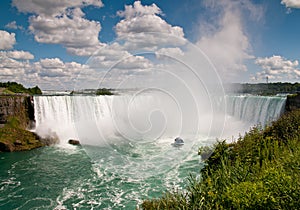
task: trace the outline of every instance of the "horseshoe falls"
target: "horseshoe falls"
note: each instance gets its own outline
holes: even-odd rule
[[[204,145],[211,145],[218,138],[237,136],[257,124],[265,125],[278,118],[285,108],[285,98],[281,97],[247,96],[228,96],[218,99],[212,99],[211,106],[205,104],[196,108],[189,104],[180,104],[173,100],[155,95],[144,95],[132,97],[128,95],[114,96],[34,96],[36,127],[36,132],[42,136],[58,135],[61,144],[25,152],[0,154],[1,162],[0,181],[0,209],[135,209],[144,198],[157,197],[167,190],[184,188],[190,173],[197,176],[202,165],[202,160],[197,156],[198,147]],[[185,144],[181,147],[173,147],[171,144],[177,136],[183,137]],[[75,146],[67,144],[68,139],[79,139],[82,146]]]
[[[263,126],[275,120],[283,113],[286,99],[284,97],[280,97],[272,96],[274,97],[256,96],[227,96],[227,104],[228,108],[227,111],[228,115],[234,116],[236,118],[248,122],[256,124],[260,124]]]

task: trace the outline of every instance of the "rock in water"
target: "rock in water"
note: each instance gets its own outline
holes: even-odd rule
[[[78,140],[71,139],[67,142],[70,144],[75,145],[80,145],[80,141]]]

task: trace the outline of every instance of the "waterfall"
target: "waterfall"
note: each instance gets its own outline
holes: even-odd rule
[[[192,125],[197,125],[198,119],[191,113],[185,113],[184,108],[179,106],[174,100],[167,97],[163,97],[156,94],[155,96],[150,95],[136,96],[134,97],[126,95],[118,96],[34,96],[36,127],[36,132],[42,136],[49,135],[49,133],[54,132],[64,141],[71,138],[79,139],[90,144],[98,144],[108,139],[114,139],[120,137],[128,139],[142,139],[145,141],[161,138],[162,136],[179,135],[180,132],[187,131],[191,133],[198,128]]]
[[[285,97],[273,96],[272,97],[266,96],[262,96],[243,95],[239,96],[226,96],[227,108],[227,113],[232,116],[240,120],[253,123],[254,124],[260,124],[263,126],[277,119],[281,115],[284,110],[286,98]]]
[[[161,96],[157,94],[149,94],[132,97],[128,95],[112,96],[37,96],[34,97],[35,110],[36,132],[42,136],[50,135],[55,132],[61,140],[65,142],[70,138],[79,139],[83,143],[100,145],[119,138],[124,139],[150,141],[163,138],[173,138],[179,136],[187,137],[189,134],[189,139],[196,139],[199,135],[219,138],[224,130],[230,135],[234,135],[248,130],[250,125],[252,126],[259,123],[265,125],[269,122],[278,118],[282,112],[285,104],[285,98],[279,97],[249,96],[226,96],[226,113],[215,112],[215,110],[208,110],[206,105],[202,107],[195,107],[190,103],[181,103],[170,98]],[[220,99],[216,106],[222,106]],[[246,127],[243,123],[247,123]]]

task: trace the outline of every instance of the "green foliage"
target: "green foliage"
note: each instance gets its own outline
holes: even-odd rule
[[[202,177],[200,181],[190,177],[190,182],[185,194],[178,192],[167,193],[160,199],[147,200],[142,205],[142,209],[300,209],[300,203],[300,109],[284,115],[270,126],[263,130],[258,126],[251,129],[244,137],[240,137],[237,142],[227,145],[225,141],[221,141],[214,145],[215,149],[211,156],[206,160],[206,166],[201,170]],[[200,149],[200,154],[206,150]]]
[[[294,112],[287,114],[283,116],[277,121],[273,123],[272,127],[269,127],[265,129],[264,135],[265,137],[270,136],[282,141],[285,142],[292,138],[296,138],[300,136],[300,122],[299,118],[300,114],[300,110],[295,110]]]
[[[203,146],[199,148],[198,151],[198,155],[200,155],[202,159],[202,160],[206,160],[210,157],[213,152],[213,150],[214,148],[207,146]]]
[[[97,89],[96,94],[97,95],[114,95],[111,91],[111,89],[103,88],[99,88],[101,89]]]
[[[37,86],[36,86],[32,88],[28,88],[29,93],[35,95],[41,95],[42,93],[41,89]]]
[[[5,90],[2,90],[2,93],[7,95],[11,95],[15,94],[15,93],[7,89],[3,89]]]
[[[28,88],[28,89],[26,88],[21,84],[14,82],[3,82],[5,83],[0,82],[0,87],[5,88],[9,91],[11,92],[9,93],[19,93],[36,94],[42,94],[42,93],[41,89],[37,86],[36,86],[32,88]]]

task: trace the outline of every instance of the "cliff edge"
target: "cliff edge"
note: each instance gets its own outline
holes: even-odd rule
[[[21,95],[0,95],[0,151],[10,152],[14,151],[18,151],[29,150],[40,147],[46,145],[43,141],[39,136],[34,133],[27,130],[33,127],[34,123],[34,110],[32,96],[19,94]]]

